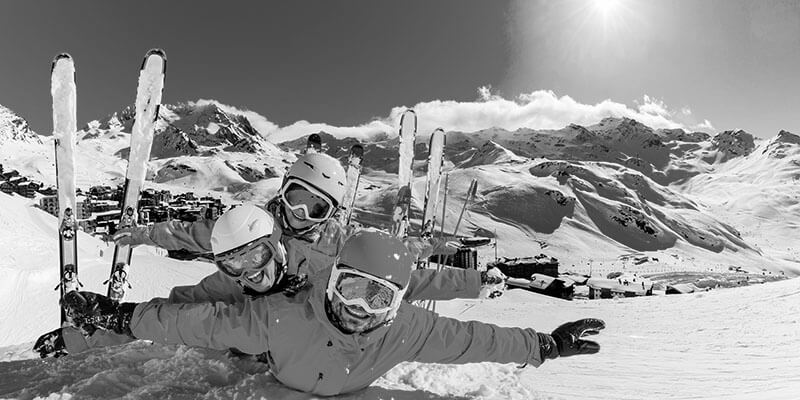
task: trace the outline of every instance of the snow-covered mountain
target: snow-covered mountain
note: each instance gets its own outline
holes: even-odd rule
[[[253,196],[264,197],[263,190],[270,192],[273,185],[265,181],[281,176],[285,167],[293,161],[295,156],[280,149],[258,133],[245,116],[223,110],[221,106],[212,102],[190,102],[161,106],[148,171],[148,178],[156,188],[184,191],[192,190],[229,199],[236,197],[245,200]],[[87,123],[77,134],[76,158],[79,187],[87,188],[99,184],[121,184],[124,179],[130,140],[130,133],[134,120],[134,112],[132,106],[104,118]],[[0,136],[0,162],[19,170],[21,174],[50,185],[55,185],[55,171],[51,136],[40,136],[30,131],[16,129],[16,136]],[[6,125],[27,127],[23,119],[0,119]]]
[[[713,136],[679,130],[654,130],[629,118],[607,118],[589,127],[572,124],[560,130],[540,131],[522,128],[512,133],[498,128],[474,132],[448,132],[444,169],[450,174],[445,230],[452,229],[471,179],[478,179],[479,194],[461,226],[461,233],[498,237],[498,255],[517,256],[537,254],[545,248],[566,265],[585,266],[604,258],[607,266],[629,253],[650,252],[653,257],[672,261],[689,269],[740,267],[756,272],[764,268],[775,273],[798,274],[800,254],[789,238],[796,237],[800,224],[796,170],[800,159],[798,136],[784,131],[771,140],[757,140],[744,131],[725,131]],[[152,187],[177,191],[193,191],[233,201],[264,201],[274,194],[284,169],[305,146],[305,138],[274,145],[259,135],[245,117],[213,102],[191,102],[162,108],[148,175]],[[78,135],[79,186],[123,182],[133,112],[127,109],[86,125]],[[388,227],[396,193],[397,136],[389,133],[365,144],[365,169],[357,206],[356,219],[365,224]],[[49,137],[39,143],[35,140],[13,140],[14,148],[27,147],[28,151],[0,152],[9,165],[51,185],[55,179]],[[416,145],[413,214],[416,224],[421,213],[428,139],[420,134]],[[355,139],[322,134],[325,152],[344,160]]]
[[[29,128],[27,121],[23,118],[19,116],[11,110],[1,105],[0,106],[0,143],[14,141],[32,143],[41,143],[39,136]]]

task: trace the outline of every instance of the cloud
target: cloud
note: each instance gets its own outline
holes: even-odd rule
[[[541,90],[519,95],[514,99],[506,99],[501,96],[491,93],[491,87],[480,87],[478,91],[478,100],[471,102],[444,101],[440,100],[418,103],[413,107],[419,118],[420,132],[427,133],[440,126],[447,131],[453,130],[468,132],[497,127],[512,131],[521,128],[544,129],[560,129],[572,123],[583,125],[592,125],[607,117],[626,117],[634,119],[653,128],[709,129],[712,125],[707,120],[700,124],[693,120],[691,109],[684,107],[678,111],[670,109],[662,100],[646,95],[632,107],[607,99],[595,104],[580,103],[569,96],[557,96],[553,91]],[[386,124],[396,126],[396,122],[405,108],[396,107],[391,112]]]
[[[418,134],[426,135],[440,127],[447,131],[471,132],[496,127],[512,131],[520,128],[543,129],[560,129],[572,123],[586,126],[595,124],[607,117],[625,117],[634,119],[653,128],[680,128],[691,131],[697,130],[711,132],[714,126],[707,120],[697,122],[689,108],[685,106],[677,110],[671,109],[663,101],[645,94],[640,101],[634,101],[634,107],[607,99],[595,104],[581,103],[566,95],[559,97],[551,90],[540,90],[520,95],[513,99],[507,99],[497,94],[493,94],[491,86],[484,86],[477,89],[477,100],[471,101],[436,100],[417,103],[413,107],[418,117]],[[383,134],[396,134],[400,117],[407,107],[393,107],[388,116],[376,119],[357,126],[340,127],[321,122],[298,121],[286,126],[281,127],[257,113],[221,104],[213,100],[200,100],[196,103],[200,105],[214,101],[220,108],[245,115],[260,133],[275,143],[291,140],[316,132],[324,131],[337,137],[353,137],[363,140]]]

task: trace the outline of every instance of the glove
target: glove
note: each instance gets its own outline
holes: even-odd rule
[[[71,318],[73,325],[90,335],[98,328],[109,330],[122,334],[133,336],[130,329],[130,321],[134,310],[138,303],[120,303],[102,295],[91,292],[70,291],[66,294],[61,302],[67,314]]]
[[[498,268],[493,267],[485,271],[481,271],[481,286],[501,284],[506,282],[507,278]]]
[[[485,271],[481,271],[480,275],[481,283],[481,295],[478,297],[485,298],[483,297],[494,298],[501,296],[505,290],[507,278],[498,268],[494,267]]]
[[[154,245],[154,242],[150,239],[149,234],[150,229],[146,226],[138,226],[134,227],[124,228],[118,230],[112,237],[113,241],[118,245],[127,245],[133,247],[146,244],[149,245]]]
[[[56,358],[67,355],[68,353],[62,333],[62,328],[58,328],[43,335],[38,338],[34,345],[33,350],[39,354],[41,358],[46,358],[51,357]]]
[[[599,319],[589,318],[563,324],[554,330],[551,334],[537,333],[539,337],[541,356],[542,360],[549,359],[554,359],[558,357],[565,357],[583,354],[592,354],[597,353],[600,349],[600,345],[593,341],[582,340],[581,337],[585,336],[598,334],[600,330],[605,329],[605,322]]]

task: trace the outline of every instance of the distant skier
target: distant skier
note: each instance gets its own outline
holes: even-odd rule
[[[538,367],[547,359],[599,352],[599,343],[581,339],[586,335],[596,334],[606,326],[599,319],[585,319],[561,325],[550,334],[538,333],[530,328],[507,328],[475,321],[461,321],[441,316],[401,301],[411,279],[411,269],[416,259],[399,239],[385,233],[364,231],[349,236],[334,264],[314,275],[306,286],[294,296],[264,296],[229,305],[220,303],[172,304],[156,299],[143,303],[116,303],[104,296],[89,292],[70,292],[63,303],[78,325],[108,329],[140,339],[169,344],[181,344],[219,349],[236,348],[250,354],[263,354],[272,374],[283,384],[298,390],[324,396],[355,392],[368,386],[396,365],[406,361],[459,364],[479,362],[528,363]]]

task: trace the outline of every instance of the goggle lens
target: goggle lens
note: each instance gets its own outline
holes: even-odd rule
[[[246,245],[242,248],[235,249],[223,255],[215,256],[218,267],[226,274],[232,277],[240,277],[245,271],[258,269],[268,264],[273,258],[273,254],[270,248],[266,243],[260,242],[254,242]]]
[[[321,219],[327,216],[332,205],[328,199],[319,196],[313,193],[303,186],[292,181],[287,187],[284,192],[284,196],[288,204],[292,207],[304,205],[308,211],[308,215],[305,216],[316,219]]]
[[[381,310],[391,307],[393,299],[396,294],[396,290],[388,287],[381,283],[363,276],[344,272],[340,274],[335,286],[335,290],[346,300],[350,300],[363,299],[367,306],[372,309],[367,311]]]

